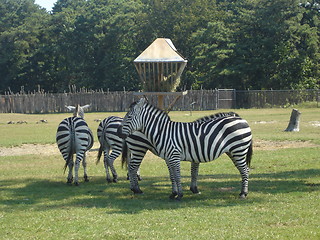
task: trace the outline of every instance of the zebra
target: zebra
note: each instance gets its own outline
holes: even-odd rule
[[[144,134],[136,130],[132,135],[129,135],[123,143],[122,156],[122,165],[128,166],[130,161],[131,164],[132,178],[130,178],[131,182],[131,186],[137,186],[137,187],[130,187],[135,193],[139,194],[143,193],[139,187],[138,187],[138,183],[139,177],[137,180],[135,171],[139,169],[144,156],[145,156],[148,147],[155,155],[159,155],[158,154],[155,148],[149,141]],[[196,194],[200,193],[197,186],[197,180],[199,169],[199,162],[191,162],[191,183],[189,188],[192,193]],[[212,115],[202,117],[194,121],[194,123],[200,123],[224,117],[230,117],[232,116],[237,117],[241,117],[237,113],[233,112],[219,112],[221,113],[210,114]],[[140,144],[144,141],[144,145]],[[118,129],[120,132],[121,126]],[[119,132],[118,135],[122,135]]]
[[[116,158],[122,153],[122,162],[123,164],[129,160],[126,159],[130,159],[138,165],[137,169],[136,180],[142,180],[139,172],[140,164],[146,153],[149,149],[153,154],[158,155],[155,149],[145,136],[140,132],[135,132],[126,139],[126,141],[119,137],[117,131],[123,120],[123,118],[115,116],[110,116],[101,121],[98,127],[97,132],[98,139],[100,143],[97,159],[96,163],[98,164],[103,152],[104,154],[104,165],[106,172],[106,179],[109,183],[118,181],[118,176],[115,168],[113,163]],[[208,119],[217,118],[224,116],[234,116],[238,114],[231,112],[229,113],[219,113],[208,116],[197,120],[197,122],[207,121]],[[194,179],[190,188],[194,193],[198,193],[196,185],[196,179]],[[198,171],[198,163],[193,163],[191,174],[192,177],[195,171]],[[109,171],[109,167],[113,176],[113,180],[112,181]],[[109,153],[111,149],[111,153]]]
[[[87,124],[83,118],[83,108],[78,105],[74,108],[74,113],[73,117],[66,118],[59,124],[56,135],[56,141],[59,149],[66,163],[64,168],[64,172],[68,165],[69,173],[67,179],[67,183],[70,184],[73,182],[73,167],[75,164],[75,176],[74,183],[77,187],[79,185],[78,176],[78,172],[80,165],[81,160],[84,170],[84,179],[87,183],[89,180],[87,175],[86,164],[86,151],[92,148],[93,144],[93,135]],[[73,158],[73,154],[76,154],[76,159],[74,164]]]
[[[121,137],[125,139],[134,131],[141,131],[157,150],[159,156],[165,160],[169,171],[172,185],[172,192],[170,196],[171,199],[181,200],[183,196],[180,173],[180,161],[189,161],[195,163],[209,162],[217,158],[223,153],[227,153],[240,173],[242,180],[242,185],[240,194],[240,198],[246,198],[248,191],[248,184],[249,170],[252,154],[252,137],[251,130],[246,120],[236,116],[226,117],[200,122],[195,122],[187,123],[171,121],[169,116],[164,112],[148,103],[143,97],[138,101],[133,103],[124,118],[120,130]],[[140,191],[139,186],[130,181],[131,187],[131,191],[139,193]],[[129,162],[129,168],[130,180],[131,180],[134,170]]]
[[[127,148],[129,145],[134,151],[132,155],[135,158],[142,159],[145,155],[148,150],[156,154],[154,147],[150,144],[144,135],[139,132],[134,133],[126,139],[126,142],[118,136],[118,129],[122,122],[123,118],[115,116],[110,116],[101,121],[98,127],[97,132],[98,139],[100,143],[97,159],[96,163],[98,164],[103,152],[104,154],[104,166],[106,170],[106,179],[109,183],[118,181],[118,176],[113,164],[115,159],[122,153],[123,147],[124,146]],[[137,175],[137,179],[140,180],[142,179],[139,172],[139,168],[138,167]],[[109,167],[113,176],[113,180],[112,181],[109,172]],[[128,154],[128,150],[126,150],[126,155]],[[111,153],[109,153],[111,149]]]

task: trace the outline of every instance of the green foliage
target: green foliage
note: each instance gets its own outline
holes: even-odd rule
[[[7,0],[0,3],[0,94],[10,89],[15,92],[23,86],[25,91],[33,91],[40,85],[45,91],[60,92],[67,91],[70,85],[95,89],[101,88],[112,90],[140,90],[141,85],[132,61],[157,37],[166,37],[171,39],[182,55],[188,59],[188,65],[182,77],[181,88],[194,88],[285,89],[318,88],[320,69],[319,27],[320,21],[318,11],[299,6],[299,2],[295,0],[286,1],[250,0],[232,1],[186,0],[113,0],[109,1],[95,0],[58,0],[51,12],[47,12],[30,0],[15,1]]]

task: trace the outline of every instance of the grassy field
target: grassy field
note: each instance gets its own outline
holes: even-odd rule
[[[31,150],[26,154],[15,156],[2,156],[1,151],[3,147],[15,149],[23,144],[51,144],[55,142],[55,134],[58,123],[70,114],[29,115],[17,114],[0,114],[0,233],[0,239],[157,239],[320,239],[320,165],[319,161],[320,143],[319,109],[315,108],[298,109],[302,112],[300,127],[300,132],[290,133],[282,131],[288,126],[291,109],[264,109],[236,110],[240,115],[249,121],[256,145],[252,162],[249,184],[249,194],[247,200],[238,200],[240,189],[240,175],[227,156],[222,156],[214,162],[200,165],[199,188],[202,194],[196,195],[187,190],[190,180],[190,163],[182,162],[182,181],[184,189],[184,196],[181,202],[171,201],[167,198],[172,190],[166,166],[163,160],[149,153],[141,165],[141,174],[144,180],[140,182],[144,195],[134,195],[130,192],[125,170],[120,168],[119,159],[115,162],[121,180],[116,184],[106,184],[103,164],[95,165],[96,152],[90,152],[88,158],[88,173],[91,181],[85,184],[82,180],[79,187],[67,186],[63,168],[64,162],[59,154],[33,154]],[[212,112],[171,112],[171,119],[178,121],[190,121]],[[93,119],[102,119],[111,115],[124,116],[124,113],[89,113],[84,116],[95,133],[98,123]],[[28,124],[7,124],[7,121],[27,120]],[[47,124],[36,123],[41,119],[49,120]]]

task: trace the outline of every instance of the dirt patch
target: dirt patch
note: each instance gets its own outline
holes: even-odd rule
[[[17,147],[12,147],[6,148],[0,147],[0,156],[11,156],[28,155],[32,154],[41,155],[59,155],[60,153],[56,145],[57,144],[48,144],[44,145],[38,144],[24,144]],[[256,139],[258,140],[254,140],[254,150],[274,150],[286,148],[297,148],[310,147],[314,147],[319,146],[308,141],[268,141],[262,140]],[[89,152],[88,156],[92,155],[96,155],[99,147],[97,142]]]
[[[32,154],[39,155],[60,155],[60,152],[56,144],[44,144],[46,145],[38,144],[23,144],[23,145],[16,147],[12,147],[6,148],[0,147],[0,156],[11,156],[28,155]],[[88,155],[93,154],[93,152],[99,151],[98,150],[98,146],[93,145],[95,146],[89,151]]]
[[[309,141],[268,141],[257,139],[258,140],[254,140],[253,144],[254,150],[274,150],[286,148],[299,148],[310,147],[314,147],[319,146]]]

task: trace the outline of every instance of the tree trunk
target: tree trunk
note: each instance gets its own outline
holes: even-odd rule
[[[288,126],[285,131],[293,131],[298,132],[299,130],[300,117],[301,113],[296,109],[293,109],[291,113],[290,121],[288,125]]]

